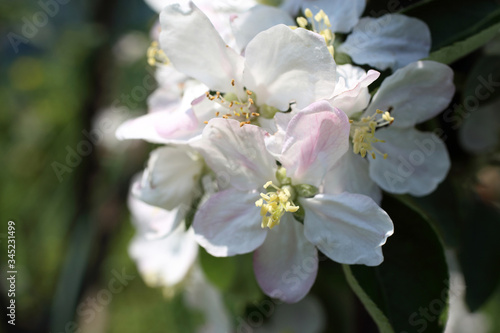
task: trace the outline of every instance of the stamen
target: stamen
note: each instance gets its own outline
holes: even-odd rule
[[[291,200],[291,194],[289,188],[281,188],[275,185],[272,181],[268,181],[263,187],[266,188],[271,187],[275,189],[275,192],[264,193],[260,193],[261,198],[255,202],[256,207],[261,207],[260,213],[262,217],[261,228],[269,227],[271,230],[274,226],[279,225],[281,217],[287,212],[294,213],[298,211],[300,207],[295,205]]]
[[[244,88],[247,97],[239,97],[239,93],[235,92],[224,93],[217,90],[213,95],[209,90],[205,94],[210,101],[216,102],[226,110],[221,111],[223,120],[232,117],[238,117],[240,122],[240,127],[246,124],[250,124],[254,117],[259,117],[261,113],[255,112],[258,108],[255,105],[255,95],[253,91]],[[230,81],[233,88],[235,85],[235,81],[234,79]],[[215,111],[215,116],[219,117],[220,113]],[[254,98],[248,97],[253,96]]]
[[[312,11],[308,8],[304,10],[305,17],[298,17],[296,20],[298,27],[306,29],[309,23],[312,29],[308,29],[319,34],[324,37],[327,47],[333,58],[334,52],[334,46],[335,36],[331,29],[331,23],[329,18],[323,10],[321,10],[315,15],[313,15]],[[297,28],[296,26],[292,28]]]
[[[375,131],[379,128],[391,125],[393,123],[394,119],[388,111],[377,110],[372,116],[360,118],[362,120],[355,121],[351,119],[349,121],[351,125],[350,134],[352,140],[354,153],[359,154],[364,157],[369,153],[373,159],[376,159],[376,154],[381,155],[385,160],[388,156],[388,153],[383,153],[372,145],[375,143],[384,143],[385,141],[375,137]],[[378,119],[377,115],[381,115]]]
[[[170,61],[164,52],[159,46],[158,42],[157,41],[153,41],[149,47],[147,51],[147,60],[149,65],[151,66],[155,66],[158,64],[167,65],[171,62]]]

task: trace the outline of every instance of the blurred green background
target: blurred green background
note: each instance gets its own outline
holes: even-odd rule
[[[7,221],[14,220],[16,231],[16,327],[8,325],[4,315],[0,323],[0,330],[7,332],[192,332],[199,319],[197,314],[187,311],[179,297],[167,301],[159,290],[146,287],[126,250],[134,232],[126,205],[127,193],[131,177],[143,168],[151,146],[143,142],[119,142],[114,139],[114,128],[124,120],[145,113],[147,97],[153,90],[144,85],[144,80],[153,77],[146,60],[146,50],[151,41],[149,33],[158,16],[141,0],[78,1],[74,0],[46,1],[7,0],[0,3],[0,30],[2,34],[0,72],[0,185],[0,248],[1,303],[4,310],[8,303],[6,277]],[[323,297],[325,309],[341,332],[370,331],[374,329],[372,321],[346,284],[339,265],[325,261],[313,291]],[[456,141],[455,129],[446,128],[452,138],[447,141],[455,166],[452,173],[454,187],[458,182],[470,192],[477,183],[477,172],[487,167],[495,168],[498,177],[499,151],[480,157],[473,157],[463,152]],[[486,73],[498,73],[498,55],[486,62],[484,51],[477,51],[453,64],[458,85],[466,86],[469,73],[480,65]],[[86,302],[106,286],[117,272],[125,272],[131,277],[122,291],[113,295],[105,307]],[[500,294],[496,286],[496,295],[488,295],[482,311],[492,314],[491,332],[499,332]],[[449,193],[441,187],[441,192],[421,203],[429,205],[429,211],[440,207]],[[78,305],[82,311],[95,306],[94,319],[87,323],[77,316]],[[262,298],[260,291],[249,288],[248,294],[241,298],[249,301]],[[497,202],[500,197],[494,190],[488,200]],[[356,324],[341,322],[342,318],[356,318]],[[488,263],[497,273],[500,262]],[[255,282],[249,271],[250,286]],[[495,225],[490,230],[496,231],[500,227]],[[239,260],[248,264],[247,257]],[[54,15],[40,15],[44,11]]]

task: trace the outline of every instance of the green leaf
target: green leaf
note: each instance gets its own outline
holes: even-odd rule
[[[400,13],[423,20],[430,28],[432,39],[432,51],[438,50],[453,43],[464,40],[484,30],[497,23],[500,15],[499,6],[494,0],[469,0],[461,1],[459,7],[455,0],[437,0],[433,1],[423,1],[405,9]]]
[[[496,98],[500,98],[500,89],[498,89],[496,84],[494,85],[488,84],[488,82],[496,83],[500,82],[500,55],[489,55],[480,57],[468,74],[463,97],[474,96],[477,98],[481,106]]]
[[[498,286],[500,281],[500,243],[498,240],[500,233],[500,213],[494,208],[482,202],[477,198],[470,198],[461,205],[464,212],[464,223],[462,231],[462,238],[458,253],[459,260],[467,287],[466,292],[466,303],[471,311],[478,310],[490,297]]]
[[[422,197],[398,196],[397,199],[402,201],[412,209],[419,211],[428,222],[432,224],[446,245],[452,247],[456,247],[459,241],[459,232],[461,216],[456,208],[460,206],[459,199],[456,194],[458,190],[451,182],[446,180],[438,186],[436,190],[429,195]]]
[[[374,320],[378,327],[382,333],[393,333],[394,331],[391,325],[389,320],[380,309],[377,305],[363,289],[358,282],[353,274],[349,265],[343,265],[343,269],[348,283],[355,293],[359,298],[365,307],[368,312]],[[376,281],[375,277],[372,281]]]
[[[435,231],[425,220],[421,214],[393,198],[385,197],[383,207],[391,217],[395,225],[395,234],[388,239],[387,244],[383,246],[384,261],[380,266],[374,267],[355,265],[345,268],[346,276],[349,283],[377,324],[381,332],[436,332],[443,332],[447,313],[449,278],[443,247]]]
[[[455,43],[449,46],[444,47],[430,54],[427,60],[431,60],[447,64],[449,64],[474,51],[482,46],[497,35],[500,31],[500,23],[497,23],[466,39]]]
[[[204,272],[209,281],[217,287],[222,291],[227,291],[233,284],[236,276],[238,264],[237,261],[237,257],[216,257],[212,256],[206,252],[207,251],[200,247],[199,255],[200,263]]]

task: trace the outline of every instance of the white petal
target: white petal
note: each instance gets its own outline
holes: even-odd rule
[[[351,145],[349,151],[342,156],[338,161],[328,172],[325,177],[323,188],[323,192],[326,194],[339,194],[343,192],[357,193],[369,196],[378,204],[380,204],[382,197],[381,191],[377,184],[370,178],[369,171],[369,165],[368,161],[352,151],[352,147]]]
[[[243,59],[235,51],[228,47],[205,15],[192,2],[178,1],[182,4],[175,4],[165,7],[161,13],[160,18],[162,29],[160,36],[161,47],[174,66],[180,71],[202,82],[212,89],[226,92],[231,90],[231,80],[235,79],[238,83],[241,77]]]
[[[204,322],[201,327],[197,327],[196,333],[204,333],[229,332],[233,331],[231,324],[231,318],[225,305],[222,293],[208,281],[199,265],[194,265],[192,272],[190,274],[190,278],[187,282],[185,289],[184,296],[187,304],[190,308],[201,311],[204,316]]]
[[[256,93],[259,105],[266,104],[277,108],[283,111],[288,110],[290,102],[296,101],[297,107],[302,108],[318,100],[330,97],[334,91],[335,83],[335,63],[327,48],[323,37],[319,35],[303,29],[293,30],[284,25],[277,25],[257,35],[248,45],[246,49],[244,79],[245,86]]]
[[[278,8],[264,5],[256,5],[247,11],[237,15],[231,20],[231,24],[236,40],[238,46],[242,51],[247,45],[258,33],[268,29],[278,24],[283,24],[291,26],[295,25],[295,23],[291,16],[286,12]]]
[[[329,102],[335,107],[345,112],[349,116],[350,116],[365,109],[368,105],[371,97],[367,87],[379,77],[380,73],[374,70],[369,70],[367,74],[362,68],[348,64],[337,66],[337,81],[333,98],[329,99]]]
[[[342,0],[303,0],[302,9],[309,8],[313,11],[314,14],[321,9],[327,14],[332,25],[330,29],[334,32],[345,33],[349,33],[358,22],[364,10],[366,2],[365,0],[352,0],[348,1]]]
[[[165,0],[145,0],[146,4],[152,9],[158,13],[160,13],[163,8],[168,4],[172,2],[173,1]]]
[[[151,154],[148,162],[148,166],[144,173],[140,188],[134,188],[133,193],[136,197],[149,204],[171,210],[182,204],[181,209],[189,209],[192,200],[197,190],[197,183],[200,176],[203,165],[202,161],[183,147],[168,146],[154,150]]]
[[[395,119],[391,127],[409,127],[432,118],[446,108],[450,102],[455,90],[453,82],[453,71],[446,65],[431,61],[418,61],[398,70],[392,75],[385,79],[372,100],[368,109],[366,110],[365,115],[373,115],[377,109],[385,111],[392,107],[394,111],[390,112]]]
[[[388,68],[397,69],[428,56],[430,51],[431,41],[430,30],[424,22],[417,19],[398,14],[387,14],[377,18],[365,17],[360,20],[346,40],[339,48],[339,51],[349,54],[355,63],[362,64],[367,64],[373,66],[378,69],[384,70]]]
[[[195,241],[192,229],[185,231],[185,225],[179,225],[175,231],[165,238],[154,239],[150,239],[137,235],[132,241],[129,248],[129,254],[136,262],[138,269],[146,283],[153,287],[171,287],[183,281],[191,268],[197,257],[198,251],[198,245]]]
[[[291,214],[285,213],[281,220],[279,225],[268,231],[267,237],[264,243],[254,253],[254,269],[257,280],[263,291],[268,295],[288,303],[296,303],[308,293],[314,282],[317,274],[318,265],[317,252],[316,248],[305,238],[303,225],[295,220]]]
[[[470,113],[466,113],[467,117],[464,122],[459,132],[459,138],[462,145],[467,151],[475,153],[483,153],[493,150],[498,144],[500,137],[500,98],[497,101],[486,105],[482,105],[474,111]]]
[[[268,181],[275,181],[276,162],[272,155],[267,152],[264,139],[269,134],[257,126],[249,125],[240,126],[239,122],[235,120],[217,118],[219,119],[212,119],[206,126],[203,132],[203,139],[192,145],[205,157],[206,164],[215,172],[221,188],[226,188],[230,185],[241,190],[253,190],[261,187]]]
[[[140,139],[155,143],[179,143],[186,142],[195,136],[200,134],[200,130],[199,121],[194,112],[191,108],[184,111],[178,110],[173,112],[163,111],[150,113],[140,117],[126,121],[118,128],[115,134],[119,140],[136,139]]]
[[[387,141],[383,143],[374,144],[381,152],[388,154],[388,158],[384,159],[379,157],[374,160],[369,158],[370,170],[370,177],[381,187],[386,191],[399,194],[406,193],[416,196],[422,196],[431,193],[446,176],[450,166],[450,161],[445,144],[435,134],[427,132],[421,132],[413,128],[402,129],[389,127],[376,132],[376,137]]]
[[[197,212],[194,219],[193,226],[196,236],[197,242],[206,249],[208,253],[218,257],[229,256],[251,252],[261,245],[264,241],[266,237],[267,231],[261,228],[261,223],[260,208],[255,206],[255,202],[260,198],[259,194],[255,192],[244,192],[232,189],[230,189],[213,194],[200,208]]]
[[[149,239],[164,237],[170,234],[181,222],[184,219],[185,213],[177,208],[171,210],[167,210],[147,204],[140,200],[130,193],[128,200],[128,204],[134,224],[140,234]],[[135,192],[140,185],[141,175],[132,183],[131,192]]]
[[[318,186],[322,181],[325,174],[348,149],[349,131],[349,124],[347,116],[341,111],[337,109],[333,109],[327,101],[321,101],[311,105],[293,117],[288,126],[281,156],[280,161],[287,171],[287,176],[292,178],[294,184],[307,184]]]
[[[336,262],[347,264],[362,264],[370,266],[377,266],[384,260],[381,247],[393,232],[393,224],[387,213],[383,210],[369,197],[357,194],[344,193],[339,195],[325,195],[321,194],[309,199],[300,199],[300,204],[304,205],[305,213],[304,225],[306,238],[318,247],[323,253]]]

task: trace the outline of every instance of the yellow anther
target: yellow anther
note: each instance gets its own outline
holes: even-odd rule
[[[331,27],[331,23],[328,16],[325,14],[323,18],[324,23],[326,26],[330,28]]]
[[[257,108],[254,99],[249,96],[256,96],[253,91],[245,89],[245,94],[242,98],[238,92],[228,92],[226,93],[218,91],[212,94],[208,90],[205,94],[207,98],[223,107],[222,116],[223,119],[227,119],[231,117],[239,117],[238,121],[240,121],[240,127],[245,124],[249,124],[254,120],[249,117],[257,117],[261,115],[256,112]],[[235,81],[234,79],[230,81],[234,87]],[[219,112],[217,112],[215,117],[219,117]]]
[[[307,18],[309,18],[313,17],[313,15],[312,11],[308,8],[306,8],[304,13]]]
[[[307,19],[303,17],[298,17],[296,20],[297,23],[299,27],[303,28],[307,28],[306,27],[308,23]]]
[[[148,63],[150,66],[154,66],[159,63],[160,64],[166,65],[170,63],[170,62],[163,50],[161,50],[157,41],[153,41],[147,51],[147,59]]]
[[[359,154],[364,158],[368,152],[372,158],[376,160],[376,153],[381,155],[385,159],[387,158],[387,154],[381,152],[372,145],[375,143],[384,143],[386,140],[381,140],[375,137],[375,133],[377,129],[392,124],[394,118],[386,111],[377,110],[372,116],[364,117],[357,121],[350,119],[351,126],[350,135],[352,140],[354,153]]]
[[[265,194],[260,192],[261,199],[257,200],[255,203],[257,207],[261,207],[260,213],[262,217],[261,228],[269,227],[270,229],[279,224],[281,217],[287,212],[293,213],[298,211],[299,206],[295,206],[291,200],[291,194],[289,188],[280,188],[271,181],[268,181],[263,187],[267,189],[269,187],[273,187],[276,191]]]
[[[328,45],[330,46],[327,46],[329,52],[332,56],[333,58],[334,54],[334,47],[332,45]]]
[[[319,22],[323,20],[324,16],[326,16],[326,15],[323,10],[320,10],[314,17],[315,21],[319,23]]]

